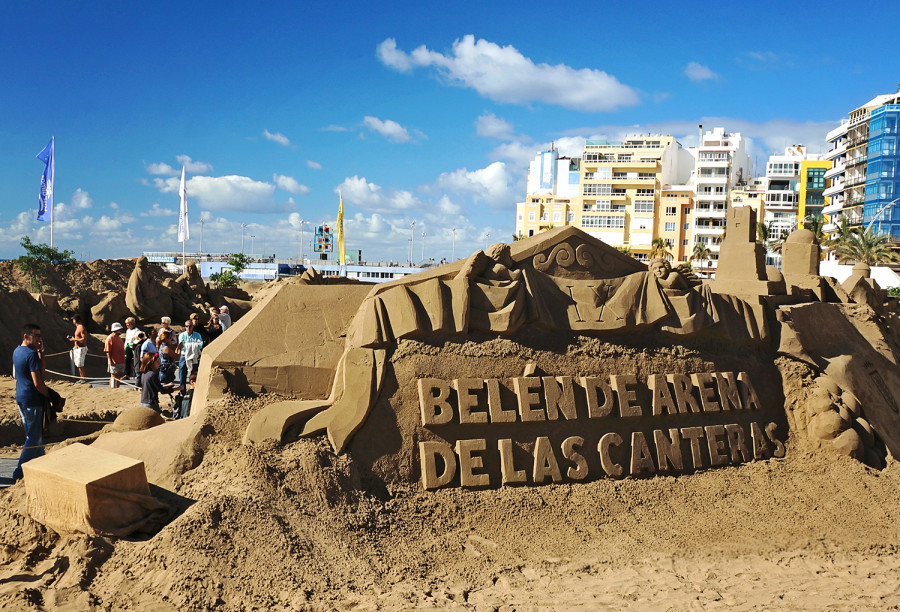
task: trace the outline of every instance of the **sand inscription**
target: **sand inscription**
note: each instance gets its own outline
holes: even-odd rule
[[[442,437],[457,438],[454,445],[442,439],[418,442],[422,484],[428,491],[456,483],[467,488],[586,480],[591,475],[616,478],[692,471],[784,455],[784,445],[776,437],[777,424],[757,418],[762,404],[746,372],[704,372],[689,374],[655,374],[640,382],[635,375],[612,375],[607,378],[584,376],[522,376],[503,382],[498,379],[460,378],[449,381],[432,378],[417,379],[421,425]],[[536,435],[525,443],[507,434],[519,427],[534,431],[543,427],[560,429],[584,429],[575,435]],[[720,422],[724,413],[733,414],[722,422],[703,424],[704,416],[717,414]],[[506,433],[491,440],[484,435],[494,429]],[[481,437],[467,437],[469,428],[478,431]]]

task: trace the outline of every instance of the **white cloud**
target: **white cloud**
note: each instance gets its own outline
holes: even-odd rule
[[[80,188],[77,188],[73,194],[71,200],[73,206],[78,209],[87,209],[92,208],[93,202],[88,193]]]
[[[420,201],[408,191],[402,190],[393,190],[386,192],[378,185],[368,182],[365,177],[354,176],[348,177],[334,190],[341,192],[345,206],[355,206],[371,212],[386,213],[396,213],[420,206]]]
[[[321,170],[323,166],[319,163],[311,160],[306,160],[306,164],[309,168],[317,170]]]
[[[115,232],[121,230],[123,227],[123,223],[118,219],[117,219],[104,215],[94,222],[91,228],[92,232],[90,233],[96,233]]]
[[[471,88],[486,98],[500,102],[519,104],[542,102],[576,110],[593,112],[610,111],[640,103],[636,90],[620,82],[613,76],[601,70],[591,69],[576,69],[566,65],[536,64],[512,46],[501,47],[495,43],[481,39],[476,41],[473,35],[467,35],[453,43],[452,53],[446,55],[420,46],[409,54],[397,48],[395,39],[386,39],[377,48],[377,56],[386,66],[402,71],[408,71],[415,67],[431,67],[453,84]]]
[[[185,171],[189,173],[199,174],[211,172],[214,167],[210,164],[205,162],[192,160],[190,156],[184,155],[179,155],[175,157],[179,164],[185,167]]]
[[[178,214],[177,210],[162,208],[159,203],[153,203],[150,210],[144,211],[138,214],[142,217],[174,217]]]
[[[496,117],[493,113],[490,113],[479,116],[475,123],[476,129],[476,133],[481,137],[505,140],[513,139],[514,131],[513,125],[501,118]]]
[[[332,124],[321,128],[321,131],[340,132],[344,132],[348,131],[348,128],[341,126]]]
[[[147,172],[152,175],[172,176],[180,173],[179,171],[166,163],[162,162],[160,163],[152,163],[147,165]]]
[[[268,140],[275,142],[283,146],[290,146],[290,140],[284,135],[280,133],[271,133],[266,129],[263,133],[264,137]]]
[[[407,142],[411,139],[407,129],[402,126],[398,123],[392,120],[382,120],[378,118],[370,116],[366,116],[363,121],[364,125],[372,130],[377,132],[383,136],[395,142]]]
[[[219,177],[195,176],[189,179],[186,185],[189,199],[196,199],[201,207],[213,210],[224,210],[258,212],[277,212],[284,209],[284,206],[276,206],[273,197],[276,185],[265,182],[256,181],[245,176],[229,175]],[[154,178],[152,184],[162,193],[178,193],[180,178],[173,177],[168,179]]]
[[[442,173],[438,178],[435,184],[439,188],[466,195],[485,202],[491,206],[498,207],[515,203],[517,195],[513,190],[511,185],[514,181],[507,170],[506,164],[502,162],[494,162],[484,168],[473,171],[469,171],[463,168],[447,173]]]
[[[684,73],[692,82],[702,82],[708,80],[715,80],[719,78],[719,75],[706,66],[692,61],[686,67]]]
[[[177,164],[185,167],[186,172],[195,174],[211,172],[214,168],[211,164],[200,161],[194,161],[189,155],[176,155]],[[172,166],[164,162],[147,164],[146,168],[148,173],[152,175],[163,176],[180,176],[181,169]]]
[[[297,180],[292,177],[281,175],[276,173],[272,175],[276,186],[281,189],[294,194],[306,194],[310,192],[310,189],[306,185],[300,184]]]

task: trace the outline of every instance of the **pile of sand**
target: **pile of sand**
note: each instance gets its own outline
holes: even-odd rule
[[[229,398],[209,407],[203,418],[212,431],[201,465],[183,475],[173,492],[154,491],[173,507],[174,519],[159,532],[126,540],[55,534],[28,519],[21,485],[1,493],[0,601],[12,609],[94,608],[127,610],[360,608],[379,609],[453,606],[485,610],[533,606],[667,608],[713,607],[821,609],[840,600],[847,608],[900,606],[900,559],[897,555],[900,469],[892,459],[882,472],[840,455],[813,453],[805,440],[790,438],[786,457],[681,476],[474,491],[448,489],[425,493],[416,485],[386,485],[348,456],[335,456],[323,438],[248,448],[240,440],[252,413],[280,397]],[[438,353],[481,359],[499,373],[528,357],[551,367],[552,352],[540,353],[520,339],[477,344],[401,342],[392,356],[392,367],[434,374]],[[608,369],[631,363],[650,368],[662,360],[684,360],[686,368],[704,366],[704,357],[695,349],[653,346],[642,352],[634,343],[588,341],[558,349],[585,364],[600,359]],[[785,396],[792,397],[811,380],[807,366],[780,357],[771,371],[782,378]],[[91,397],[97,390],[73,387],[70,398]],[[739,359],[720,349],[714,358],[728,361]]]

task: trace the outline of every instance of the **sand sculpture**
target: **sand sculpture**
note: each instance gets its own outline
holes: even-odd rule
[[[128,282],[125,297],[127,309],[142,321],[157,321],[160,317],[172,315],[172,299],[170,293],[164,290],[150,278],[148,269],[150,265],[149,261],[145,256],[141,256],[136,261],[134,270]]]
[[[76,443],[28,462],[23,467],[29,514],[37,521],[62,533],[75,531],[92,535],[124,536],[155,524],[161,524],[168,516],[168,507],[151,496],[142,462],[90,446]]]

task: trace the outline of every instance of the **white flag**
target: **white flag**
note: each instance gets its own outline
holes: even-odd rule
[[[183,165],[179,193],[181,199],[179,216],[178,235],[178,242],[185,242],[190,239],[189,232],[187,202],[185,180],[185,169]]]

